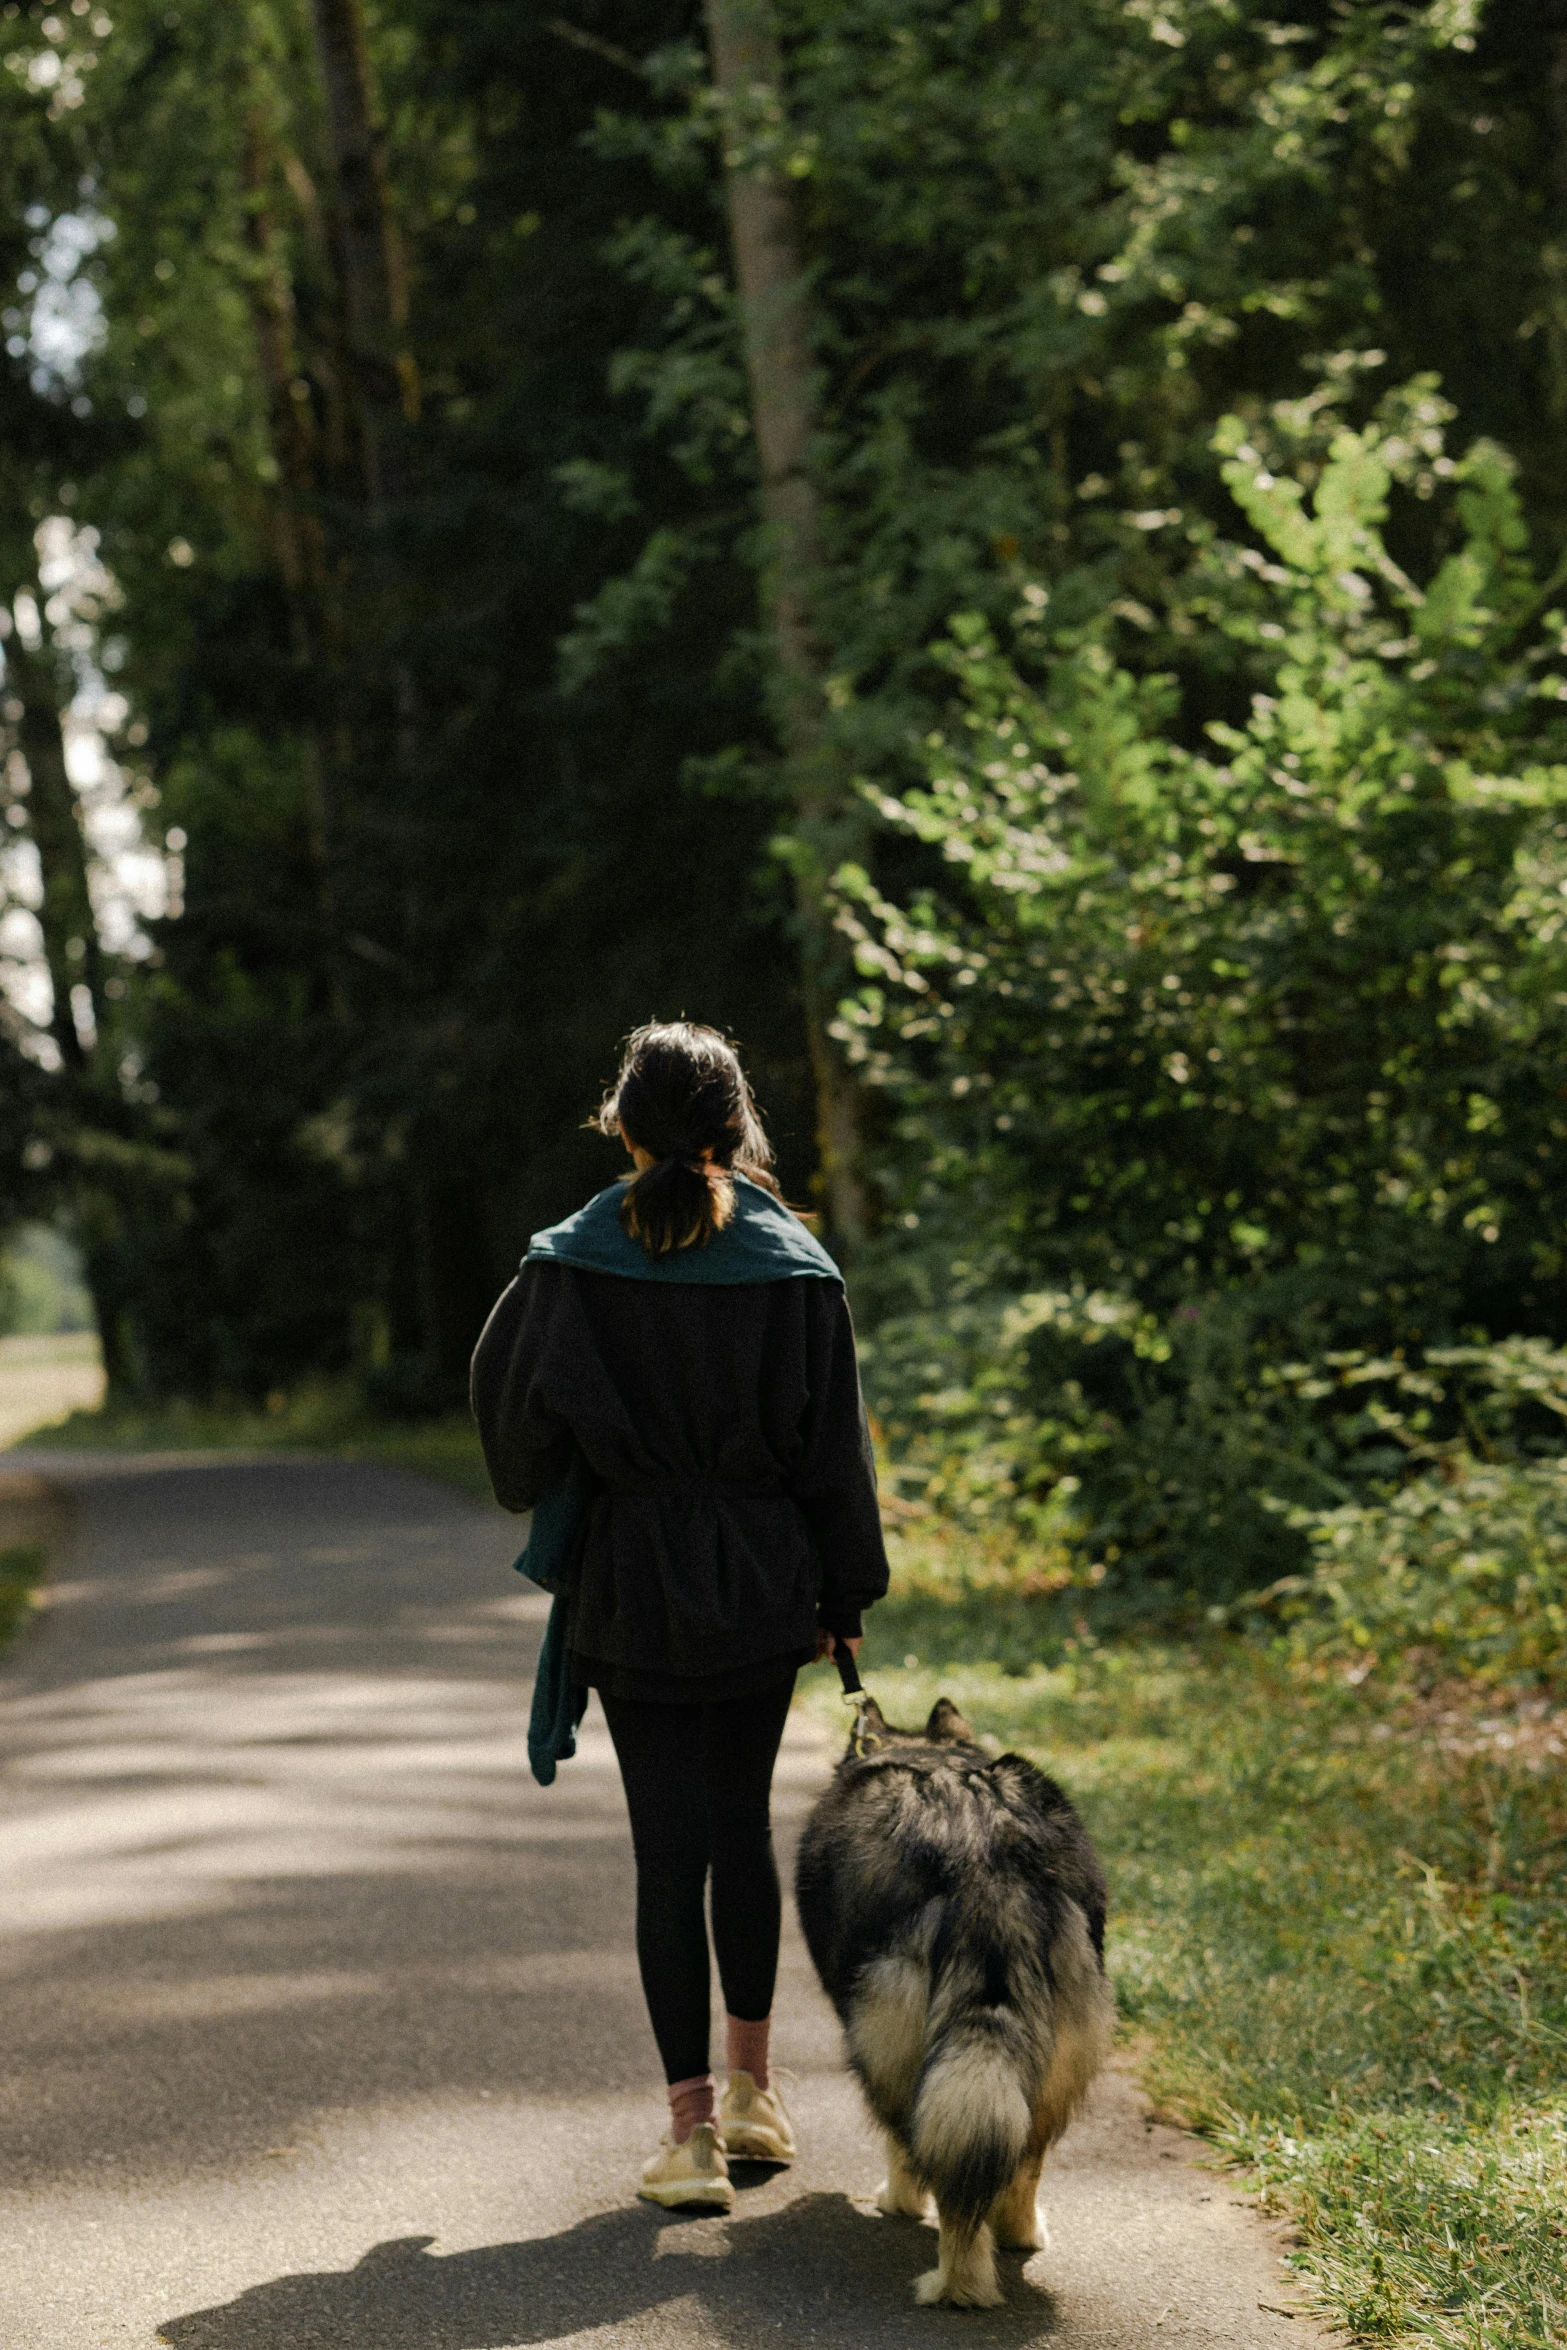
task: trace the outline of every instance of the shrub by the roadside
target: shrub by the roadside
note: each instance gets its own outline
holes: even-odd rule
[[[1069,1540],[1155,1614],[1184,1593],[1214,1604],[1308,1564],[1305,1532],[1264,1509],[1267,1496],[1313,1511],[1375,1500],[1377,1431],[1338,1447],[1331,1406],[1285,1374],[1343,1352],[1416,1365],[1426,1349],[1514,1329],[1564,1334],[1558,1165],[1567,1122],[1558,1076],[1567,1038],[1567,683],[1557,575],[1531,561],[1507,458],[1489,443],[1445,451],[1450,411],[1429,378],[1394,387],[1367,416],[1358,369],[1333,365],[1310,397],[1224,419],[1213,441],[1237,509],[1227,538],[1173,510],[1146,520],[1190,532],[1188,557],[1159,606],[1121,601],[1094,623],[1043,581],[1026,586],[1007,630],[969,614],[940,651],[961,689],[915,788],[871,795],[897,844],[877,868],[845,866],[836,883],[863,982],[839,1029],[887,1112],[878,1123],[883,1225],[855,1274],[866,1303],[877,1404],[934,1502]]]
[[[0,1549],[0,1644],[4,1643],[23,1623],[33,1608],[38,1587],[43,1578],[47,1562],[44,1548],[37,1544],[22,1544]]]
[[[1023,1577],[1036,1573],[1041,1555],[1097,1590],[1121,1620],[1167,1617],[1195,1600],[1216,1604],[1307,1562],[1305,1533],[1281,1518],[1270,1502],[1323,1507],[1359,1489],[1346,1474],[1348,1438],[1317,1401],[1281,1375],[1310,1332],[1285,1284],[1247,1293],[1238,1287],[1156,1314],[1127,1295],[1080,1286],[1008,1295],[959,1262],[939,1307],[889,1315],[872,1326],[865,1348],[867,1386],[887,1433],[899,1495],[936,1511],[991,1548],[1012,1549]]]
[[[1206,1607],[1257,1628],[1284,1623],[1295,1654],[1431,1677],[1453,1672],[1554,1684],[1567,1676],[1567,1354],[1537,1337],[1382,1356],[1344,1349],[1310,1361],[1270,1352],[1245,1301],[1222,1296],[1162,1320],[1105,1294],[1038,1292],[1007,1303],[974,1299],[944,1335],[944,1356],[926,1362],[917,1318],[872,1334],[869,1372],[895,1441],[895,1511],[922,1532],[898,1583],[903,1607],[928,1588],[945,1600],[950,1655],[1037,1656],[1081,1617],[1097,1631],[1196,1620]],[[981,1582],[990,1644],[961,1630]]]
[[[1379,1507],[1346,1505],[1310,1518],[1315,1571],[1296,1582],[1302,1611],[1290,1629],[1290,1642],[1303,1656],[1342,1656],[1357,1679],[1388,1667],[1432,1678],[1459,1672],[1489,1681],[1528,1680],[1556,1688],[1567,1684],[1567,1458],[1525,1464],[1484,1462],[1462,1453],[1451,1456],[1441,1471],[1417,1478]]]
[[[1405,1464],[1403,1481],[1381,1477],[1370,1496],[1288,1516],[1312,1547],[1310,1572],[1280,1577],[1250,1605],[1283,1613],[1291,1652],[1307,1660],[1338,1659],[1356,1682],[1376,1672],[1429,1683],[1446,1677],[1558,1687],[1567,1685],[1567,1455],[1559,1449],[1567,1408],[1567,1355],[1536,1338],[1429,1352],[1422,1367],[1344,1356],[1330,1359],[1326,1374],[1296,1379],[1301,1391],[1329,1397],[1353,1381],[1369,1398],[1362,1415]]]

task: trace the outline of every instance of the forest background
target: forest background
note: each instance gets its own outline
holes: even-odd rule
[[[1158,2046],[1149,2077],[1290,2203],[1320,2296],[1357,2336],[1438,2344],[1561,2344],[1567,2147],[1561,1692],[1567,1651],[1567,1315],[1561,1223],[1567,1118],[1567,0],[1308,0],[858,0],[5,0],[0,7],[0,890],[0,1231],[25,1232],[12,1320],[76,1249],[122,1439],[181,1426],[444,1444],[476,1329],[528,1238],[617,1172],[586,1120],[634,1023],[688,1013],[741,1039],[793,1199],[813,1201],[850,1274],[899,1575],[867,1650],[893,1712],[944,1687],[1069,1776],[1114,1865],[1118,1997]]]
[[[628,1027],[649,1014],[710,1017],[744,1040],[792,1197],[815,1195],[856,1286],[874,1391],[907,1492],[1050,1548],[1065,1580],[1222,1603],[1306,1556],[1305,1512],[1352,1505],[1489,1409],[1525,1447],[1554,1421],[1486,1347],[1564,1337],[1559,1228],[1567,858],[1562,559],[1567,533],[1567,18],[1523,4],[1321,5],[1282,21],[1240,0],[980,0],[545,12],[534,6],[5,4],[1,92],[7,297],[0,514],[7,746],[0,1204],[75,1233],[115,1398],[276,1396],[327,1377],[410,1414],[450,1404],[481,1318],[527,1238],[614,1171],[583,1123]]]

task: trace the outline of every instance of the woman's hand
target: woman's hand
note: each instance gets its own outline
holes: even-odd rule
[[[836,1655],[839,1644],[856,1661],[862,1642],[862,1635],[850,1639],[819,1628],[817,1635],[816,1654],[815,1661],[824,1661]]]

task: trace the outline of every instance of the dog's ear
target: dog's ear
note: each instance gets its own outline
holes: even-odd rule
[[[851,1751],[858,1755],[873,1750],[890,1742],[891,1731],[874,1697],[866,1695],[860,1703],[851,1742]]]
[[[938,1699],[930,1714],[925,1731],[926,1741],[936,1743],[948,1742],[973,1744],[976,1736],[972,1728],[949,1698],[944,1696]]]

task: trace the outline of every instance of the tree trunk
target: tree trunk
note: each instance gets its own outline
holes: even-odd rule
[[[337,242],[350,360],[357,390],[367,502],[376,521],[406,490],[403,428],[418,416],[419,380],[407,339],[407,296],[401,244],[391,206],[382,132],[377,117],[361,0],[311,0],[337,194]]]
[[[392,203],[361,0],[311,0],[336,189],[336,247],[351,385],[359,429],[366,504],[373,535],[380,540],[379,589],[385,605],[379,625],[396,634],[394,581],[384,535],[389,511],[407,496],[410,485],[407,428],[418,419],[420,400],[419,376],[407,335],[408,307],[403,251]],[[391,664],[390,690],[395,766],[405,780],[417,771],[420,700],[417,681],[406,659]],[[410,875],[406,895],[411,907],[419,900],[418,877]],[[411,912],[406,927],[411,948],[418,916]]]
[[[466,1399],[469,1363],[494,1299],[495,1284],[489,1248],[487,1204],[482,1185],[470,1174],[427,1175],[418,1182],[417,1192],[421,1315],[427,1352],[452,1405],[460,1409]]]
[[[822,558],[821,516],[811,465],[814,406],[807,298],[793,189],[773,155],[782,85],[781,54],[771,0],[705,0],[712,72],[722,111],[724,168],[731,241],[768,550],[761,591],[772,644],[778,728],[790,772],[797,817],[795,876],[807,1031],[816,1089],[818,1142],[828,1224],[840,1247],[850,1252],[867,1230],[868,1204],[861,1163],[859,1092],[829,1031],[836,1001],[850,976],[825,893],[834,865],[859,844],[860,813],[824,742],[824,664],[812,617]]]
[[[322,713],[340,698],[330,691],[333,651],[342,633],[333,623],[327,550],[319,510],[317,432],[307,384],[301,373],[292,285],[282,259],[270,203],[275,158],[261,110],[253,106],[247,120],[243,167],[245,240],[250,263],[245,285],[280,492],[269,512],[275,558],[287,598],[292,653],[304,704],[303,742],[312,862],[334,1013],[341,1022],[347,1014],[338,955],[338,922],[333,867],[336,742]]]
[[[1554,202],[1550,205],[1542,258],[1547,287],[1547,343],[1550,360],[1549,402],[1554,413],[1567,413],[1567,0],[1543,0],[1541,19],[1548,43],[1548,89],[1554,129],[1552,172]]]
[[[128,1240],[125,1204],[108,1185],[83,1181],[74,1188],[74,1219],[84,1278],[93,1307],[107,1396],[114,1400],[137,1400],[145,1394],[147,1385],[136,1337],[135,1316],[137,1289],[134,1253]]]
[[[28,771],[27,829],[39,856],[42,888],[39,919],[52,995],[50,1031],[61,1056],[60,1105],[78,1140],[93,1134],[115,1083],[103,1065],[105,1006],[103,960],[90,896],[88,851],[78,802],[66,765],[63,718],[72,690],[67,672],[48,642],[43,590],[33,580],[26,588],[39,613],[43,641],[29,647],[14,617],[4,644],[7,695],[19,706],[15,737]],[[132,1286],[127,1277],[123,1208],[113,1175],[120,1163],[112,1150],[106,1155],[80,1152],[72,1196],[86,1279],[94,1308],[107,1387],[114,1396],[134,1394],[140,1385],[131,1318]],[[93,1022],[95,1048],[89,1052],[78,1029],[72,998],[75,989],[85,988]]]
[[[324,92],[335,193],[334,242],[352,401],[357,418],[371,555],[350,612],[353,625],[383,647],[394,773],[406,804],[417,807],[419,797],[421,704],[417,677],[398,640],[406,634],[409,577],[398,572],[387,526],[411,492],[410,433],[421,405],[418,375],[408,336],[408,305],[403,253],[393,206],[361,0],[310,0],[315,42]],[[426,1354],[433,1363],[449,1363],[454,1343],[446,1289],[438,1278],[425,1282],[422,1303]],[[417,971],[425,876],[411,856],[403,871],[403,952],[408,970]],[[426,1209],[417,1181],[409,1179],[408,1208],[419,1225]],[[406,826],[406,838],[418,839],[418,825]],[[361,951],[390,952],[380,941]],[[373,652],[360,673],[377,666]]]
[[[14,619],[4,646],[8,690],[21,705],[16,738],[31,779],[27,802],[28,829],[40,859],[42,895],[39,918],[53,998],[51,1030],[66,1070],[83,1075],[90,1059],[78,1030],[71,1000],[75,988],[86,989],[95,1032],[101,1034],[104,1009],[102,958],[90,896],[88,855],[76,795],[67,771],[62,721],[66,695],[47,642],[29,649]],[[30,591],[41,618],[45,597],[35,582]]]

